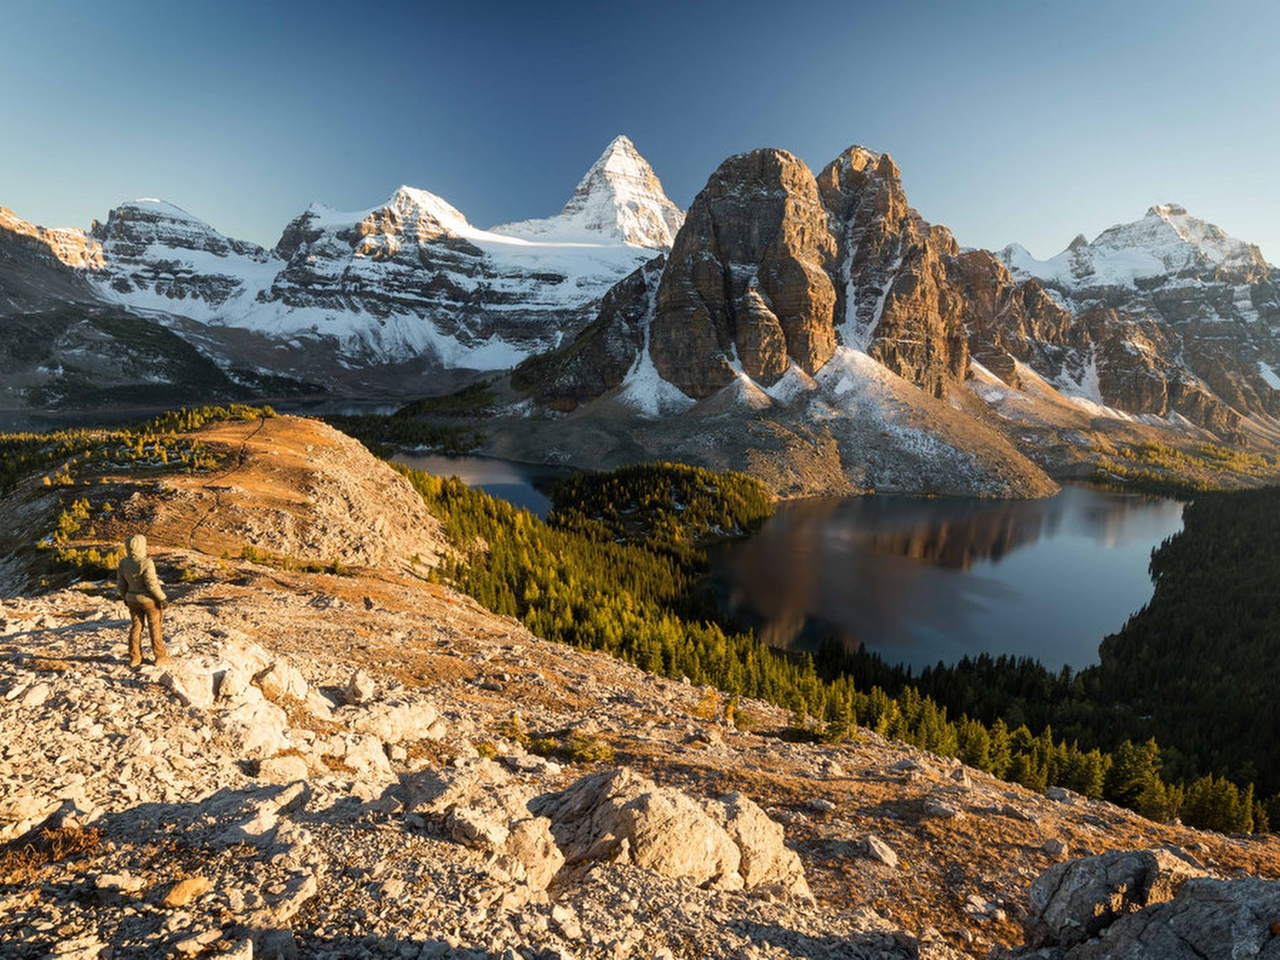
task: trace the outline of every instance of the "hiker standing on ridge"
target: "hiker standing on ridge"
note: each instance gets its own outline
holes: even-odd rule
[[[130,536],[126,543],[127,556],[120,561],[117,570],[117,584],[119,595],[129,609],[131,620],[129,639],[130,645],[130,666],[136,668],[142,665],[141,636],[144,618],[148,624],[156,665],[170,662],[162,636],[163,609],[167,599],[151,559],[146,556],[147,544],[144,534]]]

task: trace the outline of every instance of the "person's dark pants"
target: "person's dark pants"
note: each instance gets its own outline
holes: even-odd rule
[[[130,665],[136,667],[142,664],[141,638],[144,619],[148,625],[155,661],[159,663],[168,659],[162,633],[163,610],[151,597],[130,595],[125,600],[131,616],[131,623],[129,639],[130,647]]]

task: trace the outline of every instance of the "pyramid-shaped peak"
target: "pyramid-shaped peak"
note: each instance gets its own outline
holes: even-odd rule
[[[626,135],[619,135],[612,140],[578,185],[575,194],[604,182],[615,183],[620,179],[644,182],[657,179],[652,167],[638,151],[632,141]]]
[[[683,213],[666,197],[658,177],[627,136],[619,135],[613,139],[578,184],[572,196],[557,216],[495,226],[493,232],[530,239],[564,242],[620,242],[628,245],[656,249],[669,249],[683,220]]]
[[[1146,216],[1167,219],[1171,217],[1183,217],[1188,215],[1187,208],[1175,203],[1153,205],[1147,212]]]

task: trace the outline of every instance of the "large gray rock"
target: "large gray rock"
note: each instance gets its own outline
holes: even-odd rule
[[[1023,922],[1027,945],[1035,948],[1056,946],[1070,948],[1096,937],[1119,918],[1173,898],[1184,883],[1193,878],[1206,876],[1207,872],[1182,851],[1173,849],[1150,849],[1135,851],[1111,851],[1100,855],[1065,862],[1051,867],[1033,882],[1029,891],[1030,910]]]
[[[1280,938],[1275,931],[1280,912],[1280,882],[1255,879],[1230,880],[1202,877],[1188,880],[1172,901],[1155,905],[1115,921],[1101,938],[1091,940],[1067,952],[1066,960],[1145,960],[1152,957],[1162,960],[1233,960],[1244,957],[1272,960],[1280,957]]]
[[[748,798],[738,795],[699,804],[678,790],[660,786],[626,767],[585,777],[563,791],[534,798],[529,809],[552,820],[552,832],[569,865],[602,860],[629,862],[664,876],[687,879],[699,885],[731,890],[773,884],[800,896],[810,895],[798,857],[784,846],[782,831]]]

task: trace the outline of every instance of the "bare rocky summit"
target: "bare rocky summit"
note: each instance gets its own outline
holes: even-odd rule
[[[1026,956],[1106,957],[1115,936],[1090,927],[1104,902],[1133,944],[1159,943],[1203,917],[1218,917],[1217,941],[1183,937],[1205,956],[1227,956],[1235,943],[1274,949],[1268,918],[1279,885],[1280,845],[1273,837],[1228,837],[1148,822],[1129,811],[1054,789],[1043,796],[861,730],[856,739],[826,746],[788,739],[786,712],[759,701],[742,704],[753,723],[732,724],[718,691],[650,675],[606,657],[547,642],[424,576],[449,545],[409,501],[413,491],[395,473],[320,423],[286,419],[205,427],[199,438],[227,456],[218,475],[109,476],[99,485],[121,505],[94,535],[142,527],[176,600],[165,617],[174,664],[128,669],[125,614],[106,584],[83,582],[41,593],[18,587],[23,558],[6,544],[7,582],[0,606],[0,957],[732,957],[959,958],[1007,948],[1056,951]],[[235,542],[266,554],[290,549],[353,564],[344,574],[304,572],[297,564],[236,559]],[[13,490],[2,506],[27,529],[50,517],[52,492],[38,484]],[[371,515],[384,518],[376,538],[360,536]]]
[[[735,378],[731,362],[736,357],[743,372],[766,387],[775,384],[792,362],[811,376],[830,359],[836,346],[833,319],[835,291],[826,269],[835,252],[814,178],[802,161],[782,150],[762,150],[726,159],[695,199],[670,255],[657,292],[657,310],[652,323],[649,348],[657,373],[691,397],[702,398],[728,385]]]

